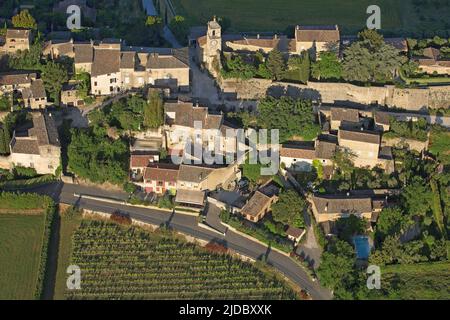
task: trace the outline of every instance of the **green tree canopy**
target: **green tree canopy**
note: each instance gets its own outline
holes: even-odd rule
[[[284,96],[278,99],[269,96],[261,100],[258,107],[259,113],[257,117],[257,122],[259,127],[267,129],[279,129],[280,141],[281,143],[290,139],[294,136],[300,136],[307,140],[311,140],[316,137],[320,130],[319,126],[316,123],[311,101],[307,100],[294,99],[289,97]]]
[[[12,17],[12,23],[15,28],[37,29],[37,24],[35,20],[32,15],[31,15],[27,9],[21,11],[16,15]]]
[[[127,144],[121,140],[113,140],[108,137],[104,128],[98,127],[86,129],[71,129],[71,142],[68,148],[68,166],[70,171],[83,178],[98,183],[110,182],[122,186],[126,180],[128,172],[128,166],[129,152]]]
[[[377,82],[384,83],[393,80],[395,74],[399,67],[407,60],[406,57],[400,55],[400,52],[392,46],[385,43],[382,37],[372,30],[367,30],[360,33],[360,40],[354,43],[344,51],[343,68],[343,78],[348,81],[354,81],[367,83],[370,82]]]
[[[60,94],[64,83],[68,82],[68,74],[66,69],[62,65],[54,61],[50,61],[42,67],[42,77],[46,91],[48,92],[51,98],[55,103],[57,105],[59,105],[60,99]]]
[[[287,190],[280,194],[278,202],[272,205],[272,214],[273,220],[288,225],[300,228],[305,227],[304,223],[303,212],[306,206],[306,202],[293,190]]]
[[[312,64],[311,69],[312,76],[316,79],[320,80],[323,79],[340,79],[342,76],[342,66],[337,56],[334,52],[321,52],[317,61]]]
[[[272,76],[272,79],[276,80],[280,80],[283,79],[286,68],[286,64],[284,58],[282,54],[279,50],[275,49],[271,51],[270,51],[267,58],[266,63],[267,68],[270,72]]]
[[[392,207],[390,208],[384,208],[380,214],[375,230],[375,236],[376,240],[380,243],[389,235],[399,235],[407,226],[409,221],[408,217],[403,214],[401,208],[397,207]]]

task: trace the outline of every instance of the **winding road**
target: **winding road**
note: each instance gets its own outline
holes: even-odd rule
[[[301,266],[300,266],[290,258],[263,245],[231,231],[227,231],[225,235],[198,226],[197,217],[187,215],[178,213],[171,213],[155,209],[135,207],[77,197],[74,194],[113,198],[119,200],[125,200],[128,196],[126,193],[118,191],[107,191],[93,187],[89,187],[78,185],[65,184],[61,182],[52,184],[27,190],[27,192],[34,192],[51,196],[55,201],[70,204],[75,204],[84,209],[110,213],[116,210],[120,210],[127,213],[134,219],[146,223],[158,225],[165,223],[172,227],[173,229],[196,238],[208,241],[218,241],[228,248],[246,256],[257,259],[265,255],[267,263],[277,269],[301,288],[307,291],[314,300],[326,300],[333,299],[330,291],[321,287],[317,282],[313,282]]]

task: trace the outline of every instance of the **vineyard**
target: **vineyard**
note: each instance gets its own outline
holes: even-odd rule
[[[134,227],[127,227],[112,223],[92,220],[84,220],[73,236],[73,248],[71,263],[81,267],[81,290],[66,290],[66,298],[71,299],[294,299],[298,296],[285,283],[266,271],[261,270],[250,263],[238,260],[226,254],[214,253],[192,244],[177,239],[166,233],[150,233]]]

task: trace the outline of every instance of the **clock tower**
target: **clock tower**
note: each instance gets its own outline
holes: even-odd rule
[[[205,58],[207,65],[210,66],[212,65],[214,58],[219,57],[222,50],[222,45],[221,26],[217,21],[215,15],[213,20],[208,22],[207,33],[206,37]]]

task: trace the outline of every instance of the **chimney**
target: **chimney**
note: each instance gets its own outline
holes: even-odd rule
[[[300,28],[298,24],[296,27],[296,30],[300,30]]]
[[[278,35],[276,33],[274,36],[274,39],[278,39]]]
[[[350,195],[349,191],[348,193],[347,191],[346,196],[349,197]]]
[[[257,39],[260,39],[260,34],[258,33],[257,35]]]
[[[328,202],[327,202],[324,209],[325,212],[328,212]]]

